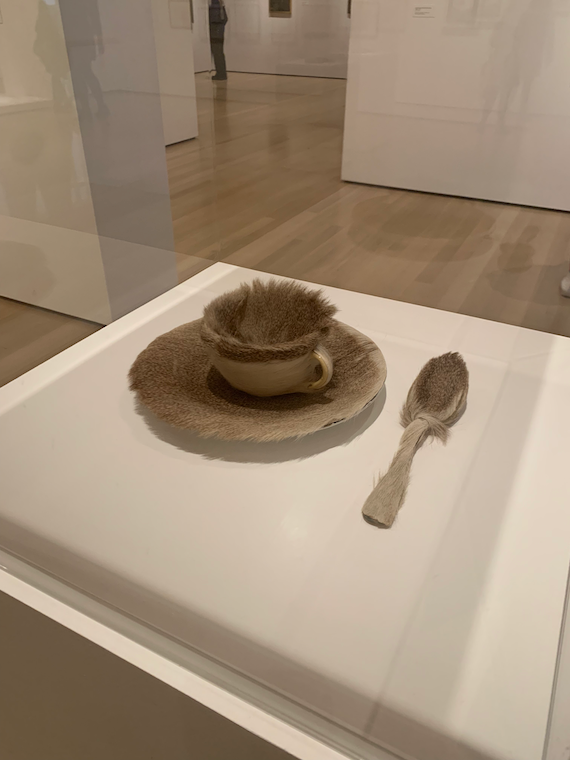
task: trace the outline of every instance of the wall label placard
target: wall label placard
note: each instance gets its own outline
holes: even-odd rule
[[[413,7],[413,18],[435,18],[435,4],[431,3],[426,4],[420,4],[422,5],[414,4]]]

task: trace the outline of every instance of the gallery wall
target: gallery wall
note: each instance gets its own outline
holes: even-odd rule
[[[344,180],[570,210],[570,186],[565,158],[570,140],[570,89],[567,82],[570,69],[570,0],[430,0],[423,3],[400,0],[353,0],[343,164]]]
[[[269,0],[225,0],[229,20],[226,29],[225,51],[228,71],[339,78],[346,78],[350,23],[347,0],[293,0],[291,17],[271,17],[269,13]],[[207,2],[200,0],[195,3],[195,38],[197,45],[195,60],[196,70],[208,70],[210,57],[207,18]]]

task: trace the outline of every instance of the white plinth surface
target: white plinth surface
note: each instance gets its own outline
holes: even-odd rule
[[[570,557],[568,491],[570,451],[570,343],[568,339],[345,291],[326,289],[344,319],[380,344],[388,364],[387,395],[359,418],[301,441],[261,446],[204,441],[155,423],[150,427],[136,409],[125,378],[133,359],[153,338],[183,322],[198,318],[209,299],[259,274],[219,263],[0,390],[0,536],[4,548],[262,684],[372,742],[417,760],[540,760],[545,745]],[[377,473],[388,464],[400,437],[398,410],[424,361],[447,350],[461,350],[472,374],[469,406],[446,447],[436,444],[418,451],[407,502],[393,530],[380,531],[363,522],[359,512]],[[286,724],[290,717],[282,706],[281,719]],[[272,741],[272,729],[258,732]],[[349,753],[350,732],[342,740]]]

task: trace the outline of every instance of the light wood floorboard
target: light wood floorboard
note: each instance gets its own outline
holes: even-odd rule
[[[5,384],[16,378],[60,352],[100,329],[99,325],[0,297],[0,386]]]

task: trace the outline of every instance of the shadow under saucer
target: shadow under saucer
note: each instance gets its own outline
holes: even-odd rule
[[[383,387],[374,400],[352,418],[332,425],[300,438],[293,438],[274,442],[226,441],[216,438],[203,438],[192,431],[176,428],[161,420],[136,400],[135,404],[136,412],[141,416],[150,432],[159,439],[168,444],[188,453],[198,454],[208,459],[244,463],[276,463],[309,458],[337,446],[346,446],[371,426],[383,410],[386,400],[386,386]]]

